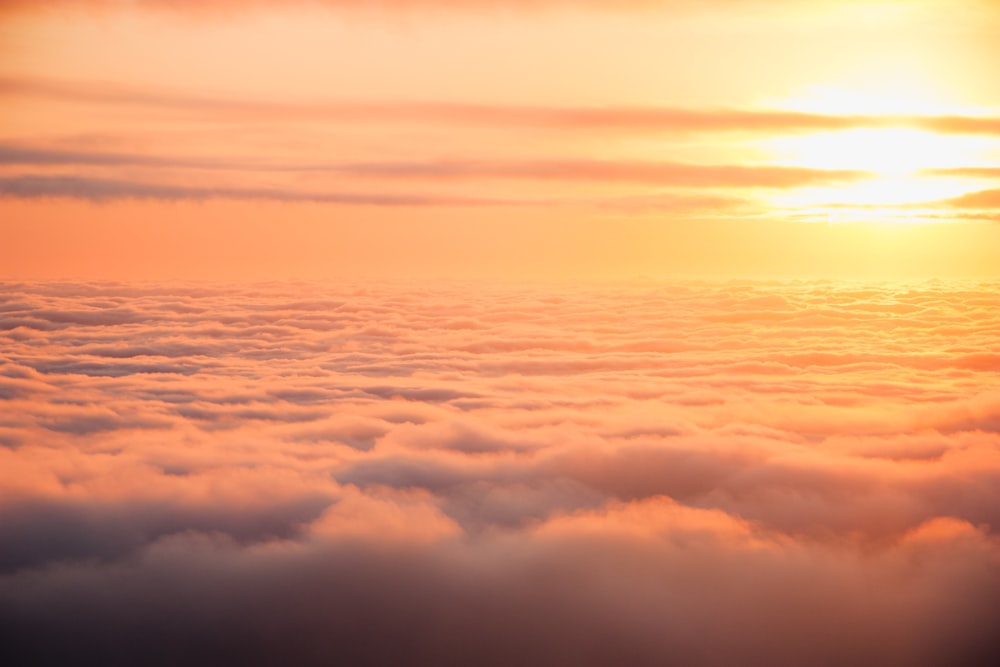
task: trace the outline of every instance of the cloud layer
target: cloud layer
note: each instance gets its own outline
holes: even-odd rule
[[[382,123],[398,121],[549,129],[566,131],[667,132],[680,133],[715,132],[777,133],[829,131],[862,128],[909,127],[947,134],[1000,135],[1000,118],[991,116],[876,114],[832,114],[774,109],[708,109],[625,105],[603,106],[532,106],[528,105],[418,101],[367,102],[354,100],[328,101],[309,100],[281,101],[198,95],[101,82],[0,76],[0,94],[54,99],[84,103],[142,107],[215,121],[262,121],[266,120]]]
[[[731,664],[988,665],[1000,655],[994,630],[1000,618],[1000,458],[996,284],[655,283],[522,288],[452,283],[273,284],[252,286],[7,283],[0,292],[0,480],[0,656],[6,664],[63,664],[85,657],[101,664],[341,664],[714,665]]]
[[[621,105],[592,106],[341,99],[252,98],[91,81],[9,76],[0,78],[0,95],[28,117],[44,116],[27,110],[39,105],[80,125],[72,131],[44,132],[0,141],[0,199],[116,201],[143,200],[147,202],[225,200],[390,207],[471,206],[557,206],[554,217],[571,208],[590,216],[668,214],[678,219],[744,219],[771,216],[786,220],[883,219],[974,222],[997,218],[996,169],[982,166],[934,167],[934,153],[904,188],[865,160],[866,144],[859,142],[845,168],[817,168],[810,160],[781,163],[761,159],[759,141],[864,130],[908,128],[924,138],[958,135],[987,145],[1000,135],[1000,122],[995,116],[828,114],[783,110]],[[131,119],[133,125],[112,128],[92,120],[115,113]],[[941,191],[943,196],[921,200],[916,193]],[[843,135],[845,146],[859,139]]]

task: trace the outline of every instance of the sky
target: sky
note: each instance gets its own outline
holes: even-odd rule
[[[994,667],[1000,663],[1000,93],[1000,3],[989,1],[557,0],[0,0],[0,662],[2,666],[535,666]]]
[[[1000,265],[1000,97],[990,63],[1000,62],[1000,10],[992,2],[773,2],[768,0],[644,1],[470,0],[231,2],[49,0],[45,2],[0,2],[0,273],[11,278],[211,279],[336,278],[352,276],[534,278],[676,277],[847,278],[991,277]]]

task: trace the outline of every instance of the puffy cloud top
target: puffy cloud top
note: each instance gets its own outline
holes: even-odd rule
[[[333,664],[718,665],[727,664],[988,665],[1000,655],[995,632],[1000,616],[1000,410],[997,287],[989,284],[645,283],[532,288],[450,283],[269,284],[252,286],[7,283],[0,292],[0,658],[6,664]]]

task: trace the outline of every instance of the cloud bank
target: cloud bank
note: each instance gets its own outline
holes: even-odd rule
[[[524,288],[452,283],[265,284],[252,286],[89,283],[7,283],[0,292],[0,658],[6,664],[329,664],[722,665],[727,664],[992,665],[1000,653],[995,631],[1000,618],[1000,428],[998,317],[994,284],[638,283]]]

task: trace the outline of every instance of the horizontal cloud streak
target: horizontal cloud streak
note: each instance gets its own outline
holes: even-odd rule
[[[424,163],[375,163],[334,166],[332,170],[353,175],[384,177],[442,179],[455,178],[512,178],[546,180],[573,180],[623,182],[677,186],[740,187],[789,187],[811,183],[830,183],[861,179],[867,176],[865,172],[842,170],[827,170],[774,166],[703,165],[681,163],[608,161],[594,160],[540,160],[528,162],[500,162],[448,161]]]
[[[1000,189],[991,189],[987,190],[982,190],[955,197],[944,200],[942,202],[955,207],[966,208],[1000,209]]]
[[[928,169],[924,169],[919,173],[928,175],[939,176],[985,178],[1000,178],[1000,167],[979,167],[959,167]]]
[[[496,206],[533,204],[537,205],[543,203],[468,197],[394,194],[373,194],[342,192],[308,192],[274,188],[202,187],[158,184],[75,176],[51,176],[25,175],[10,177],[0,177],[0,197],[28,199],[55,198],[73,198],[98,202],[128,199],[173,201],[201,201],[219,199],[256,200],[283,202],[299,202],[369,206]]]
[[[68,165],[107,166],[136,166],[175,167],[205,169],[250,169],[255,167],[242,162],[135,154],[100,151],[73,151],[41,148],[20,145],[0,144],[0,164],[13,165],[57,166]]]
[[[819,183],[834,183],[861,179],[871,175],[866,172],[758,165],[707,165],[684,163],[592,160],[539,160],[514,162],[471,160],[326,164],[314,163],[288,164],[246,160],[234,161],[166,157],[107,152],[88,152],[42,149],[22,146],[0,145],[0,164],[44,166],[82,165],[91,166],[137,166],[289,172],[328,172],[348,176],[372,178],[442,180],[484,178],[502,179],[603,181],[677,186],[740,187],[789,187]]]
[[[162,92],[106,83],[0,77],[0,96],[32,95],[93,104],[134,105],[191,114],[203,119],[246,120],[287,120],[365,123],[400,122],[477,125],[522,128],[529,127],[566,131],[571,130],[637,132],[737,132],[760,133],[826,131],[873,127],[909,127],[947,134],[1000,135],[1000,118],[983,116],[826,114],[778,110],[702,109],[623,106],[587,107],[552,107],[430,102],[274,102]]]

